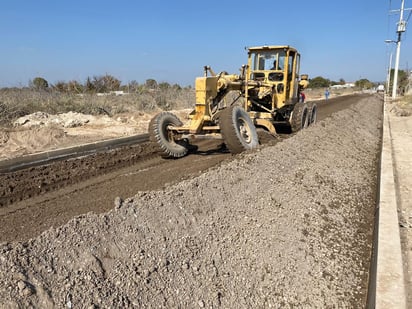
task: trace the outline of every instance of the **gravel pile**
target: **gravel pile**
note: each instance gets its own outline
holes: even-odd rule
[[[376,193],[377,167],[382,117],[382,104],[378,98],[372,96],[363,99],[352,108],[335,114],[331,117],[275,145],[239,155],[232,160],[193,179],[170,186],[162,191],[140,192],[135,196],[124,200],[117,198],[112,211],[103,215],[87,214],[72,220],[66,225],[48,231],[26,243],[4,243],[0,245],[0,308],[7,308],[128,308],[349,308],[364,307],[366,300]]]

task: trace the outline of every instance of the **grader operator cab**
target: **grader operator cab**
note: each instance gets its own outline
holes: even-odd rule
[[[203,138],[214,138],[223,140],[230,152],[239,153],[245,150],[256,148],[259,144],[257,129],[265,131],[273,135],[277,133],[276,128],[283,127],[289,128],[289,132],[295,132],[308,126],[316,121],[317,108],[314,103],[310,104],[300,101],[301,91],[308,86],[308,76],[303,74],[299,80],[300,55],[295,48],[288,46],[263,46],[248,48],[248,64],[242,66],[239,75],[221,72],[216,75],[210,67],[204,66],[204,76],[195,79],[196,100],[194,110],[190,113],[186,125],[171,112],[162,112],[158,114],[150,121],[149,128],[150,140],[157,145],[158,150],[163,157],[179,158],[187,154],[191,140]]]

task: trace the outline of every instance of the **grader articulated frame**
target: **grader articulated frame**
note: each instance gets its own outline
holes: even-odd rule
[[[187,154],[191,140],[203,138],[214,138],[223,140],[230,152],[239,153],[245,150],[256,148],[259,143],[257,129],[265,131],[273,135],[277,133],[276,128],[281,126],[289,128],[289,132],[295,132],[308,126],[316,121],[317,109],[316,104],[301,102],[300,98],[303,90],[308,84],[308,76],[303,74],[299,80],[300,54],[291,46],[262,46],[248,48],[248,64],[242,66],[239,75],[222,72],[215,74],[210,67],[204,66],[204,76],[195,79],[196,100],[194,109],[188,116],[189,121],[185,124],[172,113],[164,112],[157,114],[151,121],[149,125],[149,132],[151,141],[156,144],[162,156],[177,158]]]

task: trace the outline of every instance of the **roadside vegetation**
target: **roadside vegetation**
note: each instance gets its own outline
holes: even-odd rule
[[[132,82],[126,85],[121,85],[120,81],[108,74],[100,77],[88,78],[83,85],[76,81],[61,82],[51,85],[43,78],[38,77],[29,82],[29,87],[17,88],[0,88],[0,125],[7,126],[19,117],[36,112],[45,112],[51,114],[65,113],[69,111],[95,115],[103,114],[112,115],[121,113],[148,112],[159,110],[183,109],[191,107],[194,100],[194,90],[190,87],[183,87],[166,83],[157,83],[154,79],[149,79],[143,84]]]
[[[412,111],[412,95],[407,95],[401,98],[399,103],[401,107],[402,107],[409,110],[410,111]]]
[[[110,74],[98,76],[88,77],[85,82],[74,81],[59,81],[52,84],[42,77],[35,77],[29,82],[28,87],[0,88],[0,126],[9,126],[19,117],[36,112],[45,112],[51,114],[65,113],[69,111],[95,115],[103,114],[112,115],[123,113],[152,112],[159,110],[167,110],[192,108],[195,100],[195,90],[190,86],[183,87],[177,84],[170,84],[166,82],[158,82],[154,79],[148,79],[143,83],[132,81],[123,85],[120,80]],[[308,99],[318,99],[323,97],[325,89],[331,87],[330,92],[332,96],[342,95],[355,90],[371,89],[377,85],[364,78],[355,82],[354,87],[347,88],[345,80],[334,81],[318,76],[309,80],[309,87],[305,92]],[[404,79],[400,72],[400,78],[401,84]],[[343,86],[334,88],[335,85]]]

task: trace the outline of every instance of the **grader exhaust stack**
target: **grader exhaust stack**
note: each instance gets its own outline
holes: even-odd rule
[[[151,141],[156,144],[159,151],[163,157],[179,158],[187,154],[189,147],[190,140],[194,138],[213,138],[222,139],[231,153],[239,153],[245,150],[256,148],[259,144],[257,127],[275,135],[277,127],[281,125],[289,127],[291,132],[295,132],[308,126],[316,121],[317,108],[315,104],[308,104],[299,100],[302,90],[308,86],[308,76],[303,74],[299,80],[300,55],[297,50],[289,46],[262,46],[248,48],[248,64],[242,66],[240,75],[223,72],[215,74],[209,66],[204,66],[204,76],[195,79],[196,100],[194,109],[189,115],[189,123],[183,124],[174,114],[167,112],[160,113],[153,118],[149,125],[149,132]]]

